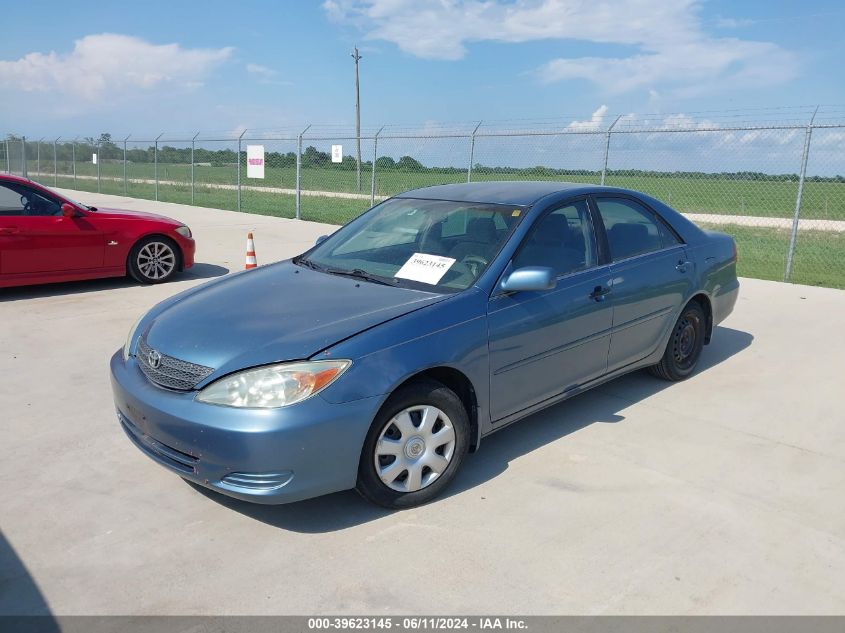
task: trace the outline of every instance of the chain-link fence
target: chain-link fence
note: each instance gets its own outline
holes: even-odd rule
[[[561,126],[547,121],[507,127],[478,123],[449,127],[383,128],[364,131],[360,139],[344,128],[308,127],[284,132],[205,136],[131,135],[116,141],[105,133],[98,138],[33,139],[9,134],[0,146],[0,170],[29,176],[45,185],[339,224],[347,222],[373,204],[400,191],[437,184],[497,180],[549,180],[602,184],[640,190],[669,204],[705,228],[731,233],[738,243],[740,275],[845,288],[845,123],[835,109],[832,114],[821,109],[790,113],[794,120],[750,121],[724,115],[721,121],[695,120],[681,115],[604,117]],[[250,177],[247,161],[248,146],[263,146],[264,178]]]

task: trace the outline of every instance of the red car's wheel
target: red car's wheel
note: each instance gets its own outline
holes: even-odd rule
[[[164,282],[170,279],[180,267],[180,259],[181,255],[178,246],[169,238],[162,236],[149,236],[137,242],[131,250],[128,258],[127,267],[130,274],[137,281],[144,284],[155,284]]]

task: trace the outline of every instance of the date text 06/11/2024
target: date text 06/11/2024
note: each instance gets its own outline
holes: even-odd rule
[[[410,630],[523,630],[527,628],[526,622],[520,618],[482,617],[469,618],[463,617],[409,617],[395,618],[387,616],[381,617],[343,617],[337,618],[317,617],[308,619],[308,630],[340,630],[363,629],[388,630],[395,629],[400,631]]]

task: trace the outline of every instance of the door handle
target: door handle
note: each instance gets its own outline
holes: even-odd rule
[[[688,272],[687,271],[687,267],[692,264],[691,263],[691,262],[684,260],[679,260],[678,265],[677,263],[676,268],[679,272],[684,273]]]
[[[0,233],[7,234],[12,234],[20,232],[18,227],[0,227]]]
[[[606,297],[611,291],[610,287],[596,286],[590,294],[589,297],[594,300],[598,302],[604,301]]]

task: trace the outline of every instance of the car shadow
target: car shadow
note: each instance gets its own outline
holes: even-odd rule
[[[104,291],[140,285],[132,279],[127,276],[108,278],[15,287],[0,290],[0,302],[4,302],[56,296],[62,296]],[[174,276],[172,282],[177,282],[195,279],[210,279],[227,274],[229,269],[219,265],[204,263],[197,263],[189,269]]]
[[[53,616],[46,600],[23,562],[0,530],[0,629],[12,631],[36,631],[47,633],[58,632],[60,628]]]
[[[480,451],[467,457],[453,483],[440,499],[447,498],[467,491],[504,473],[512,460],[595,423],[622,423],[626,418],[618,412],[669,387],[672,383],[655,378],[644,371],[637,371],[534,414],[483,440]],[[213,501],[258,521],[283,529],[306,533],[325,533],[344,529],[386,516],[394,512],[374,505],[364,500],[355,491],[346,491],[285,505],[269,506],[250,503],[231,498],[187,481],[196,490]],[[710,345],[705,347],[696,374],[704,372],[748,348],[754,339],[750,333],[718,326]]]

